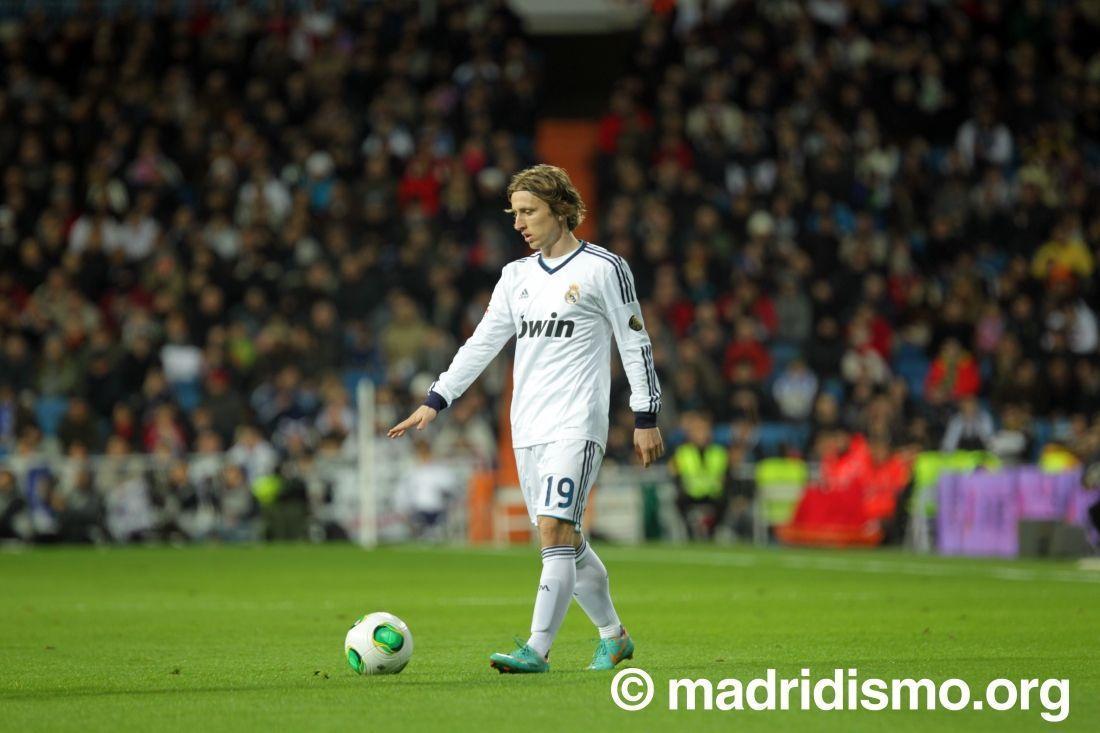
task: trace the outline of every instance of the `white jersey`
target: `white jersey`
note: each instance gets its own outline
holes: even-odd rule
[[[653,363],[651,342],[645,330],[631,270],[622,258],[601,247],[582,241],[579,248],[550,267],[538,253],[505,265],[482,321],[430,389],[448,404],[460,397],[512,336],[516,336],[511,415],[513,447],[519,448],[567,439],[592,440],[605,449],[609,423],[610,381],[610,337],[614,335],[631,388],[630,406],[640,427],[652,427],[661,406],[661,392]]]

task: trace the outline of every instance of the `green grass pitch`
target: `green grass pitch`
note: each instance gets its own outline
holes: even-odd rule
[[[366,552],[350,546],[288,546],[30,550],[0,552],[0,730],[233,730],[498,730],[535,731],[677,730],[998,731],[1041,729],[1095,730],[1100,714],[1100,576],[1067,564],[928,558],[889,553],[659,547],[625,548],[596,545],[610,570],[616,603],[639,648],[632,664],[650,672],[659,688],[650,709],[622,712],[609,700],[610,673],[585,673],[597,635],[579,607],[572,607],[551,656],[550,675],[501,676],[487,667],[490,652],[510,649],[513,636],[526,636],[539,565],[538,551],[405,547]],[[862,677],[961,678],[979,693],[993,678],[1069,678],[1070,717],[1060,725],[1043,722],[1037,696],[1030,711],[801,711],[777,712],[668,711],[661,685],[670,677],[754,678],[770,667],[795,678],[803,666],[827,676],[835,668],[857,667]],[[372,610],[389,610],[409,622],[416,651],[408,668],[396,677],[357,677],[342,660],[342,638],[355,617]]]

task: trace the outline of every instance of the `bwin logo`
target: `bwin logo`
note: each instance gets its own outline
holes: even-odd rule
[[[553,312],[550,320],[537,320],[527,321],[521,316],[522,323],[518,338],[528,337],[533,338],[542,337],[546,338],[555,337],[563,337],[568,338],[573,335],[575,322],[571,320],[555,320],[558,314]]]

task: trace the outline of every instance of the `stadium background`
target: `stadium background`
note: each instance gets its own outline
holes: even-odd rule
[[[69,541],[358,534],[357,385],[367,379],[376,391],[374,432],[406,413],[477,322],[501,265],[522,252],[501,204],[509,175],[538,159],[567,166],[589,200],[591,215],[580,231],[633,263],[664,390],[663,429],[674,445],[683,440],[681,416],[705,407],[740,476],[769,456],[817,462],[854,435],[865,435],[879,462],[942,448],[989,451],[1003,464],[1088,462],[1100,451],[1100,366],[1096,353],[1100,77],[1095,4],[1086,2],[781,2],[515,4],[443,1],[430,3],[7,3],[3,18],[4,84],[0,97],[0,160],[4,161],[0,233],[0,479],[6,536]],[[493,489],[515,483],[507,441],[507,353],[430,432],[430,462],[459,466],[448,500],[473,539],[501,538],[510,500]],[[408,444],[378,447],[382,532],[402,536],[415,509],[392,491],[417,462]],[[605,482],[636,488],[625,380],[617,363]],[[628,510],[649,515],[618,530],[626,537],[676,535],[683,527],[670,506],[671,481],[655,471],[649,492]]]
[[[659,709],[628,715],[611,706],[606,678],[580,672],[591,651],[589,622],[572,611],[554,648],[553,673],[534,680],[490,677],[485,658],[528,622],[534,555],[508,463],[508,351],[417,440],[385,441],[380,435],[413,407],[477,322],[502,264],[525,253],[502,210],[507,177],[536,160],[565,165],[583,190],[591,215],[579,233],[627,257],[636,276],[665,394],[660,424],[673,449],[700,433],[726,457],[722,527],[685,501],[667,460],[644,472],[633,462],[626,383],[615,361],[612,430],[587,529],[609,564],[617,606],[640,644],[636,664],[661,677],[751,677],[858,667],[864,676],[962,678],[976,687],[995,677],[1071,679],[1073,712],[1061,728],[1086,731],[1100,713],[1095,569],[1015,554],[1082,554],[1097,494],[1082,487],[1084,468],[1100,459],[1100,360],[1096,359],[1100,240],[1100,5],[1090,0],[681,0],[339,1],[27,0],[0,6],[0,730],[444,728],[729,729],[944,730],[1034,729],[1038,704],[1028,711],[677,715]],[[415,632],[416,656],[399,677],[363,680],[349,673],[338,646],[352,619],[376,608],[400,614]],[[778,548],[788,544],[900,544],[921,552]],[[328,538],[384,544],[371,552]],[[934,554],[1003,555],[997,561]],[[691,533],[719,541],[679,544]]]

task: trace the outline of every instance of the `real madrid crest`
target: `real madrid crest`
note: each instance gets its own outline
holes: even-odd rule
[[[566,302],[570,304],[575,304],[579,301],[580,295],[580,290],[579,285],[574,283],[570,285],[570,286],[564,297]]]

